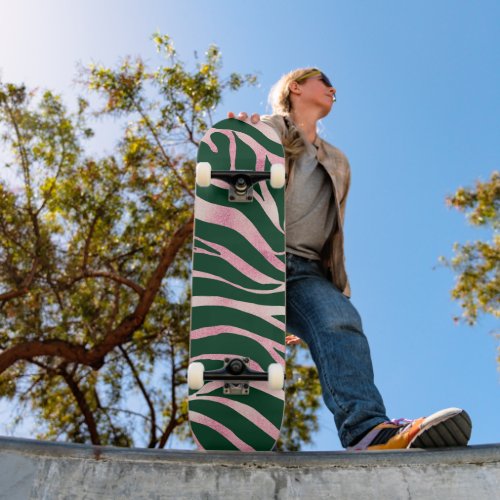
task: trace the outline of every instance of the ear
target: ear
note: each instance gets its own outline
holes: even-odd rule
[[[300,94],[301,92],[301,88],[299,84],[295,81],[292,81],[289,85],[289,89],[291,93],[296,94]]]

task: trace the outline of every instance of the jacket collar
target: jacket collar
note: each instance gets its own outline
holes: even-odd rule
[[[332,178],[332,180],[335,176],[336,164],[334,156],[332,154],[328,154],[326,150],[325,143],[321,137],[317,135],[313,143],[317,151],[317,156],[318,162],[322,164]],[[292,121],[291,117],[287,115],[283,116],[286,128],[288,125],[288,120]],[[306,140],[303,135],[303,140]]]
[[[317,135],[315,142],[314,140],[314,145],[317,149],[317,157],[319,164],[320,162],[333,178],[335,175],[336,164],[334,156],[330,154],[327,154],[324,141]]]

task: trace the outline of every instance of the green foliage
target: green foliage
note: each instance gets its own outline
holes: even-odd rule
[[[0,179],[0,396],[18,403],[18,423],[29,410],[37,420],[40,438],[130,446],[165,447],[174,433],[181,439],[190,439],[187,423],[186,372],[188,357],[191,246],[195,156],[200,135],[211,125],[211,115],[225,93],[255,82],[255,76],[234,74],[221,78],[221,56],[217,47],[211,46],[192,72],[180,61],[169,36],[155,33],[153,40],[166,62],[150,71],[142,60],[126,58],[116,69],[93,65],[81,72],[80,79],[90,92],[101,97],[102,106],[93,111],[86,99],[79,97],[75,111],[69,111],[59,96],[49,91],[40,94],[28,91],[24,86],[0,82],[0,146],[2,175]],[[298,380],[289,387],[294,418],[287,421],[282,448],[296,449],[309,440],[316,423],[318,382],[311,379],[310,368],[297,365]],[[87,154],[87,145],[94,132],[89,124],[94,117],[119,119],[125,128],[112,154],[98,158]]]
[[[500,228],[500,176],[499,172],[493,172],[489,181],[485,182],[476,182],[475,188],[459,188],[455,194],[446,199],[449,205],[465,213],[469,223],[475,226],[491,229],[492,233],[490,241],[476,241],[463,244],[455,243],[454,248],[455,256],[450,260],[442,259],[444,263],[453,269],[457,275],[456,283],[451,293],[453,298],[459,301],[463,310],[462,317],[464,321],[471,325],[475,324],[480,313],[492,314],[495,318],[500,316],[500,236],[498,232]]]

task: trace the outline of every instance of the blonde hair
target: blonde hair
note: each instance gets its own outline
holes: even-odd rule
[[[308,74],[317,71],[317,68],[311,67],[303,68],[296,69],[282,76],[279,81],[275,83],[271,89],[269,96],[269,104],[271,105],[273,113],[277,114],[286,115],[290,113],[292,106],[290,95],[290,84],[294,81],[298,81]]]
[[[272,86],[268,100],[274,114],[278,114],[283,115],[287,124],[287,131],[282,140],[286,155],[286,161],[291,169],[296,160],[305,151],[305,145],[303,137],[289,116],[292,109],[292,103],[290,97],[290,85],[293,81],[297,81],[310,73],[318,70],[313,67],[296,69],[284,75]]]

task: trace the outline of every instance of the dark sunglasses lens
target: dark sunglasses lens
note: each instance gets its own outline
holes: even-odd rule
[[[329,87],[333,87],[333,86],[328,77],[323,73],[321,73],[321,78],[324,83]]]

